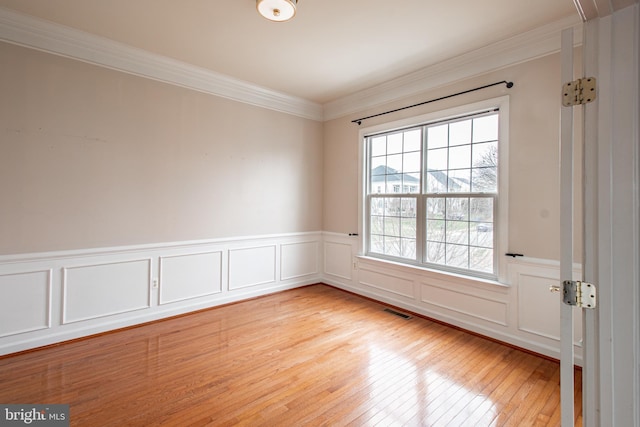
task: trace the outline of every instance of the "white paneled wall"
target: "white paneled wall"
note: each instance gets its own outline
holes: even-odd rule
[[[49,253],[0,256],[0,354],[6,354],[193,311],[322,281],[319,267],[322,261],[322,234],[317,232],[246,238],[176,243]]]
[[[560,295],[549,291],[549,286],[559,284],[559,266],[557,262],[524,258],[508,259],[509,284],[502,284],[441,273],[358,256],[358,238],[332,233],[317,232],[260,237],[191,242],[0,257],[0,354],[5,354],[150,321],[291,288],[322,282],[505,342],[553,357],[559,357],[559,339]],[[581,313],[576,309],[576,363],[581,363]],[[573,274],[578,278],[580,272],[577,266]]]
[[[509,283],[505,284],[441,273],[358,256],[358,238],[331,233],[324,233],[324,250],[325,268],[323,276],[324,283],[365,296],[520,347],[555,358],[559,358],[560,315],[560,295],[549,291],[550,285],[559,285],[559,262],[527,258],[507,258]],[[575,334],[576,363],[582,364],[580,310],[575,310],[576,329]],[[574,269],[574,278],[579,279],[581,269],[577,265]]]

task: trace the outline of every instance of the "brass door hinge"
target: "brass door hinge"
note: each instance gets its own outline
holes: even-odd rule
[[[594,101],[596,98],[596,79],[592,77],[575,80],[564,84],[562,90],[562,106],[573,106],[585,104]]]

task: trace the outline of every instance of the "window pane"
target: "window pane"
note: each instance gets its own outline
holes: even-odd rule
[[[470,198],[470,221],[476,221],[493,222],[493,198],[489,197],[482,198]]]
[[[469,264],[469,253],[468,246],[452,244],[446,244],[446,265],[454,267],[463,268],[468,268]]]
[[[426,261],[430,263],[441,264],[445,264],[445,243],[435,242],[427,242]]]
[[[447,158],[448,151],[445,147],[441,149],[429,150],[427,152],[427,169],[431,171],[432,170],[446,170],[448,165]]]
[[[495,115],[486,116],[474,119],[473,122],[473,142],[478,142],[489,141],[498,139],[498,114],[493,114]]]
[[[402,240],[401,238],[401,256],[405,258],[414,259],[415,259],[416,255],[416,240],[414,239],[407,239],[403,238]]]
[[[384,237],[384,253],[391,256],[400,256],[401,251],[400,248],[400,239],[396,237]]]
[[[371,143],[371,155],[373,156],[377,156],[386,155],[386,139],[385,135],[380,137],[376,137],[372,138]]]
[[[399,216],[400,210],[400,205],[401,199],[399,198],[393,197],[391,198],[386,198],[385,201],[385,213],[384,211],[385,216]]]
[[[370,232],[373,234],[383,234],[383,217],[377,216],[371,216],[370,221]]]
[[[397,133],[393,134],[387,136],[387,154],[402,153],[402,141],[403,133]]]
[[[493,248],[493,235],[494,237],[493,228],[493,223],[486,223],[482,222],[480,223],[471,223],[470,234],[470,245],[486,248]]]
[[[449,146],[468,144],[472,143],[471,142],[471,133],[472,125],[471,127],[472,120],[464,120],[449,124]]]
[[[415,218],[416,216],[416,207],[417,199],[413,198],[402,198],[401,204],[402,206],[402,217],[409,218]]]
[[[428,241],[439,242],[445,242],[445,220],[426,220],[426,237]]]
[[[462,170],[455,170],[449,171],[448,176],[448,192],[461,192],[468,193],[470,190],[470,169],[464,169]]]
[[[446,172],[436,171],[429,171],[427,177],[427,186],[426,193],[447,193],[447,182],[448,178]]]
[[[404,178],[403,182],[404,188],[404,193],[418,193],[420,189],[420,173],[407,173],[409,174],[404,174]]]
[[[370,250],[371,252],[380,253],[380,254],[384,253],[384,237],[380,235],[376,235],[372,234],[370,238]]]
[[[432,219],[445,219],[445,206],[446,208],[445,200],[442,196],[437,198],[427,198],[427,218]]]
[[[411,152],[409,153],[405,153],[403,157],[403,167],[402,172],[419,172],[421,169],[421,152]]]
[[[493,193],[497,191],[497,173],[496,168],[490,167],[485,168],[481,168],[473,169],[472,174],[472,179],[471,192],[478,192]]]
[[[469,199],[460,197],[461,198],[450,198],[446,199],[446,219],[449,220],[465,220],[465,221],[469,219]]]
[[[449,169],[467,169],[471,167],[471,145],[462,145],[464,146],[453,147],[449,149],[449,161],[448,163]]]
[[[416,238],[416,218],[401,218],[401,236],[414,239]]]
[[[402,182],[402,175],[398,174],[394,175],[387,175],[386,180],[386,193],[399,193],[401,188]]]
[[[417,151],[421,151],[422,139],[422,135],[421,128],[409,131],[404,133],[404,152]]]
[[[403,168],[402,167],[402,154],[394,154],[396,155],[391,155],[387,156],[387,173],[394,173],[401,172]]]
[[[464,221],[447,221],[446,232],[446,243],[454,243],[468,245],[469,241],[469,223]]]
[[[384,175],[386,172],[386,157],[382,156],[384,157],[372,157],[371,162],[371,175]]]
[[[380,197],[372,197],[370,200],[370,204],[371,214],[374,215],[383,215],[384,213],[384,199]]]
[[[486,142],[488,143],[474,144],[473,147],[473,166],[478,167],[497,166],[498,161],[498,157],[497,142]]]
[[[469,268],[473,270],[489,273],[493,273],[493,250],[489,249],[477,248],[470,248],[470,263]]]
[[[396,217],[384,217],[384,236],[393,236],[400,237],[400,218]]]
[[[448,124],[443,125],[428,127],[427,138],[427,145],[428,149],[439,148],[448,146]]]

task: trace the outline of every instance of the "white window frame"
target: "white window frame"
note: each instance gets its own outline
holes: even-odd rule
[[[499,123],[498,165],[498,194],[494,222],[497,228],[494,245],[496,268],[496,277],[491,279],[503,284],[508,283],[507,270],[507,260],[504,254],[508,251],[508,228],[509,136],[509,95],[459,106],[400,120],[392,121],[361,128],[358,135],[359,146],[358,187],[358,226],[359,232],[358,253],[360,257],[365,257],[366,243],[368,238],[366,202],[367,172],[367,155],[366,142],[367,136],[426,124],[437,121],[453,119],[458,117],[482,112],[492,109],[499,109],[500,118]],[[410,262],[403,263],[400,259],[393,259],[393,263],[454,276],[459,276],[486,281],[486,277],[482,274],[451,272],[446,267],[440,268],[420,266]],[[385,262],[384,256],[368,257]],[[421,234],[417,238],[424,238]]]

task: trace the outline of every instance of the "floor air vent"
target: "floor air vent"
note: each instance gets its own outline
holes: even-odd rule
[[[412,318],[413,317],[409,315],[401,312],[399,312],[389,308],[385,308],[384,311],[392,314],[402,318],[407,319],[407,320]]]

